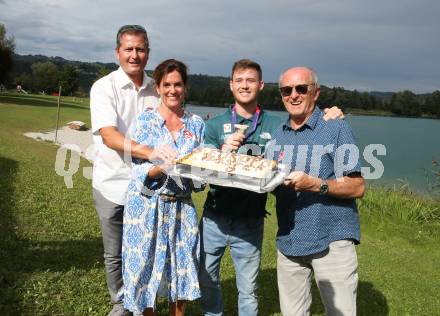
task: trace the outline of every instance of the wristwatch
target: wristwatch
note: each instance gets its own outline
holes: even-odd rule
[[[323,179],[320,185],[319,192],[320,195],[326,195],[328,193],[329,189],[328,183],[324,180]]]

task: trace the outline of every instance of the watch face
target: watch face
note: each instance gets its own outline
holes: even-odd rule
[[[327,194],[328,192],[328,184],[326,182],[322,182],[320,186],[320,194]]]

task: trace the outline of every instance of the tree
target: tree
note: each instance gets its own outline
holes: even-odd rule
[[[5,83],[12,68],[12,56],[15,50],[15,41],[14,36],[6,37],[6,29],[4,25],[0,23],[0,80],[0,84]]]
[[[98,75],[97,73],[96,80],[97,80],[109,74],[112,70],[109,69],[103,66],[99,66],[98,71]]]
[[[32,73],[34,81],[34,88],[39,92],[43,92],[48,93],[57,92],[58,90],[60,76],[60,72],[55,64],[51,62],[37,62],[32,65]]]
[[[335,87],[333,88],[334,94],[334,99],[332,104],[328,104],[332,106],[335,105],[341,108],[342,109],[344,109],[351,106],[350,101],[348,95],[344,89],[343,87]]]
[[[335,104],[334,102],[335,94],[333,90],[325,86],[321,86],[320,94],[317,103],[321,106],[327,106],[331,104]]]
[[[415,94],[411,91],[405,90],[406,91],[394,93],[391,99],[390,103],[391,111],[395,114],[400,115],[415,116],[419,116],[421,113],[421,106]]]
[[[19,75],[16,75],[13,79],[13,83],[21,86],[25,90],[30,90],[30,91],[34,90],[33,87],[33,79],[31,75],[32,74],[23,73]]]
[[[362,102],[361,95],[357,90],[355,90],[353,91],[348,93],[348,98],[349,102],[348,107],[353,108],[359,108],[368,109],[368,105],[367,105]]]
[[[64,65],[62,70],[60,73],[60,84],[62,88],[62,93],[65,95],[70,95],[77,91],[79,86],[79,78],[77,70],[74,66],[70,65]]]
[[[371,110],[376,108],[377,106],[377,101],[372,95],[367,92],[363,92],[360,96],[360,100],[362,109],[367,110]]]
[[[440,118],[440,91],[436,90],[430,95],[426,98],[424,106],[425,111],[429,114],[432,114]]]

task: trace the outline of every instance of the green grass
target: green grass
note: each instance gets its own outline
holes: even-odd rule
[[[382,116],[395,116],[391,111],[375,109],[371,110],[358,108],[346,108],[348,109],[344,109],[344,111],[353,115],[363,115]]]
[[[90,165],[82,160],[80,171],[73,178],[74,188],[66,189],[63,178],[55,174],[54,165],[57,147],[49,142],[37,142],[21,135],[25,132],[54,129],[56,117],[56,97],[27,96],[17,99],[14,94],[0,95],[0,315],[105,315],[110,308],[105,282],[100,231],[91,195],[91,182],[82,176],[82,168]],[[440,308],[440,273],[438,267],[440,260],[439,242],[440,238],[439,201],[419,197],[406,191],[383,188],[369,188],[365,197],[358,203],[361,215],[362,243],[358,247],[360,281],[358,292],[358,315],[438,315]],[[276,280],[276,260],[275,237],[277,228],[273,197],[269,198],[267,209],[273,214],[266,219],[262,264],[259,282],[260,288],[260,315],[280,315],[278,303]],[[222,264],[222,284],[224,296],[226,315],[237,315],[235,280],[232,263],[228,254]],[[69,104],[61,109],[61,125],[74,119],[90,123],[87,102],[75,104],[73,100],[66,100]],[[312,315],[323,315],[324,311],[315,286]],[[188,306],[188,315],[200,314],[199,304],[195,302]],[[194,196],[199,212],[204,199],[204,192]],[[166,315],[166,301],[161,301],[159,305],[160,315]]]

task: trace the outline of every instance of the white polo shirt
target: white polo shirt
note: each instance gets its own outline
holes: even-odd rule
[[[100,127],[114,126],[124,135],[130,140],[129,133],[130,127],[136,120],[139,114],[147,107],[156,108],[160,102],[152,79],[147,76],[145,72],[142,85],[137,92],[135,86],[120,66],[119,69],[100,79],[93,84],[90,94],[90,100],[91,122],[96,154],[94,161],[92,186],[97,190],[107,199],[112,202],[121,205],[125,205],[126,193],[131,174],[130,166],[131,160],[128,156],[124,162],[124,154],[111,149],[104,144],[99,132]]]

